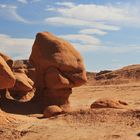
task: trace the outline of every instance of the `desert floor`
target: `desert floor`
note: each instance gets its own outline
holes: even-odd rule
[[[74,89],[70,99],[73,110],[73,112],[67,114],[63,114],[58,116],[47,119],[48,118],[42,118],[42,114],[30,114],[26,115],[21,113],[10,113],[5,109],[1,109],[6,112],[0,113],[0,140],[11,140],[15,139],[26,140],[140,140],[140,83],[134,83],[132,84],[117,85],[95,86],[88,86],[88,85],[77,88]],[[128,103],[128,107],[125,109],[95,109],[89,110],[90,106],[97,98],[108,97],[118,99],[124,101]],[[3,104],[0,106],[4,106]],[[15,107],[18,108],[18,106]]]

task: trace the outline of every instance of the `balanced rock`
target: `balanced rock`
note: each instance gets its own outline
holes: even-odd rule
[[[8,65],[2,56],[0,54],[0,89],[5,89],[13,87],[15,83],[15,77],[13,73]]]
[[[69,102],[69,97],[72,92],[72,88],[75,87],[80,86],[86,82],[87,81],[85,68],[84,65],[83,60],[80,54],[71,44],[64,40],[55,36],[52,34],[48,32],[37,33],[35,41],[33,45],[31,54],[29,60],[31,64],[35,67],[36,73],[36,78],[35,82],[36,92],[34,97],[33,100],[38,101],[45,107],[45,106],[50,105],[55,105],[62,106],[67,104],[68,106]]]
[[[127,103],[123,101],[117,100],[106,98],[102,98],[100,99],[99,99],[92,103],[90,107],[93,108],[97,108],[95,109],[100,108],[109,108],[122,109],[126,107],[126,105],[129,105]]]

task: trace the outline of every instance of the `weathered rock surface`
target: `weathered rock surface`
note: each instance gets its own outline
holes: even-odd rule
[[[15,77],[13,73],[10,68],[6,62],[2,56],[1,54],[0,57],[0,89],[5,89],[13,87],[15,83]]]
[[[13,88],[12,89],[12,90],[19,91],[28,91],[32,90],[33,86],[33,81],[29,78],[28,78],[26,74],[22,73],[16,73],[18,72],[14,73],[14,74],[16,78],[16,82]]]
[[[106,98],[102,98],[97,100],[91,104],[91,108],[97,108],[95,109],[100,108],[109,108],[122,109],[126,107],[126,105],[129,105],[127,103],[123,101],[117,100]]]
[[[17,99],[17,98],[19,99],[23,97],[29,93],[29,92],[34,91],[33,88],[34,82],[27,76],[29,75],[34,81],[35,77],[35,70],[31,65],[28,60],[20,60],[14,61],[8,56],[2,53],[0,53],[0,89],[1,97],[5,98],[6,90],[7,88],[8,90],[12,96]]]
[[[55,36],[50,33],[47,32],[37,33],[36,39],[33,46],[29,61],[35,67],[36,71],[36,78],[35,82],[36,92],[35,96],[33,100],[37,100],[46,106],[47,105],[56,105],[60,106],[65,104],[69,104],[69,100],[68,102],[69,97],[72,92],[72,88],[75,87],[80,86],[86,82],[87,81],[85,68],[84,65],[82,57],[72,45],[66,41]]]
[[[33,89],[34,82],[24,73],[20,72],[14,72],[14,73],[16,80],[14,87],[10,89],[10,92],[12,96],[19,99],[22,98],[28,94],[28,92],[32,91]]]

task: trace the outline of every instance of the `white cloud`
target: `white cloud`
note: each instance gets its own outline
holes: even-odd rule
[[[82,19],[90,21],[101,20],[124,20],[122,19],[127,18],[129,17],[124,17],[124,10],[110,5],[110,6],[101,5],[91,4],[80,4],[75,6],[74,6],[70,8],[58,8],[57,11],[58,12],[62,14],[64,16],[72,17],[75,18]]]
[[[134,24],[140,26],[140,17],[139,13],[140,11],[140,7],[138,6],[134,6],[126,4],[120,5],[105,5],[87,4],[81,4],[77,5],[71,4],[71,7],[61,8],[63,7],[55,9],[56,12],[60,14],[64,17],[75,18],[80,20],[91,21],[100,21],[109,22],[113,24],[118,24],[118,25],[122,24],[127,25],[127,24],[129,25],[133,23]]]
[[[71,34],[67,35],[60,35],[59,37],[63,38],[71,42],[79,51],[84,52],[89,51],[100,52],[111,53],[118,54],[123,53],[140,52],[140,46],[131,44],[127,45],[121,44],[110,45],[104,44],[97,38],[93,36],[84,34]]]
[[[127,46],[122,45],[118,46],[120,45],[113,47],[115,46],[106,46],[105,44],[103,45],[104,44],[98,45],[86,44],[84,45],[80,43],[73,43],[74,46],[80,51],[86,52],[87,51],[92,51],[100,53],[103,52],[107,54],[124,54],[134,52],[138,52],[136,53],[140,52],[140,45],[125,45]]]
[[[13,38],[9,36],[4,34],[0,34],[0,52],[2,52],[10,56],[14,59],[28,59],[31,52],[31,49],[34,41],[33,39],[21,38]]]
[[[16,0],[19,2],[23,4],[28,4],[29,2],[32,3],[38,2],[42,0]]]
[[[32,0],[31,2],[33,3],[42,1],[40,0]]]
[[[92,50],[96,51],[101,49],[102,45],[102,44],[98,38],[88,35],[82,34],[70,34],[68,35],[60,35],[59,37],[63,38],[70,42],[80,51],[92,51],[90,50],[94,51]]]
[[[94,37],[93,35],[106,35],[107,33],[107,31],[116,31],[120,30],[120,27],[118,25],[110,23],[111,22],[106,22],[105,19],[109,20],[110,15],[113,19],[116,14],[119,18],[119,12],[122,11],[116,8],[108,7],[110,8],[103,6],[98,6],[93,4],[85,5],[82,4],[76,5],[73,3],[69,3],[63,2],[61,3],[55,3],[59,6],[57,7],[52,7],[48,6],[46,10],[50,12],[54,12],[59,16],[50,17],[45,19],[45,22],[48,24],[55,26],[66,26],[75,27],[79,29],[78,34],[74,34],[62,35],[61,36],[69,41],[78,48],[79,51],[86,51],[95,50],[93,51],[102,50],[102,48],[104,48],[100,40],[100,39]],[[97,15],[98,19],[96,18],[95,17],[96,13]]]
[[[48,11],[49,10],[58,14],[60,16],[56,17],[52,17],[48,19],[50,22],[50,20],[56,23],[56,25],[59,17],[59,23],[60,21],[60,20],[65,19],[70,20],[68,19],[78,20],[82,22],[98,23],[103,23],[106,25],[113,26],[117,25],[118,26],[125,26],[136,27],[140,27],[140,7],[137,5],[127,4],[125,3],[113,5],[110,4],[106,5],[88,4],[77,4],[77,5],[71,2],[61,2],[57,3],[58,7],[48,7]],[[70,22],[69,25],[73,25],[74,27],[74,23]],[[47,19],[45,20],[47,21]],[[68,23],[67,24],[68,26]]]
[[[49,17],[51,18],[46,18],[45,21],[48,25],[49,24],[57,26],[70,26],[81,27],[86,28],[84,27],[88,28],[86,27],[90,28],[89,27],[101,29],[106,30],[111,30],[116,31],[121,29],[117,26],[109,25],[107,25],[101,22],[94,22],[83,20],[76,19],[72,18],[62,17]]]
[[[3,18],[7,20],[11,20],[25,23],[31,23],[19,15],[17,13],[17,7],[12,5],[0,4],[0,17]]]
[[[77,19],[64,17],[49,17],[51,18],[46,18],[45,21],[46,23],[51,24],[58,26],[92,26],[92,23],[87,21]]]
[[[89,44],[85,44],[85,45],[79,42],[80,43],[72,43],[71,41],[72,44],[78,51],[82,53],[83,52],[87,52],[92,51],[97,52],[102,49],[102,45],[97,45],[93,44],[95,45]]]
[[[48,12],[53,11],[55,10],[55,8],[48,5],[47,4],[47,9],[46,7],[44,11],[50,11]]]
[[[18,0],[16,1],[20,2],[24,4],[27,4],[28,3],[27,0]]]
[[[98,35],[106,35],[107,33],[107,32],[97,29],[82,29],[84,30],[80,30],[79,33],[84,34],[95,35],[93,34]]]
[[[56,4],[60,6],[62,6],[66,7],[71,8],[75,6],[75,4],[71,2],[57,2]]]
[[[100,45],[100,40],[94,37],[89,35],[79,34],[70,34],[68,35],[63,35],[59,36],[67,40],[74,42],[80,41],[81,44],[87,44],[96,45]]]
[[[103,44],[101,40],[97,38],[96,38],[92,35],[105,35],[109,34],[109,31],[117,31],[124,27],[122,26],[133,27],[140,27],[140,7],[135,5],[135,6],[130,5],[125,3],[114,5],[108,4],[108,5],[86,4],[81,4],[67,3],[64,2],[60,3],[56,3],[58,7],[48,7],[49,12],[55,12],[55,16],[49,17],[45,19],[45,23],[55,26],[68,26],[77,28],[77,33],[73,34],[61,35],[61,37],[65,38],[78,47],[79,50],[84,51],[88,51],[92,50],[97,51],[102,51],[112,53],[124,53],[134,51],[139,51],[140,47],[138,46],[129,46],[131,45],[125,46],[123,45],[121,46],[118,44],[117,48],[115,44],[115,46],[108,47],[107,44]]]

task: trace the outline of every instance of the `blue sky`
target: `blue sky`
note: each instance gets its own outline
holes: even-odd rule
[[[24,59],[29,57],[32,45],[34,41],[36,33],[43,31],[48,31],[53,33],[60,37],[65,39],[71,42],[81,53],[84,58],[85,63],[88,71],[98,71],[108,69],[117,69],[127,65],[140,63],[140,0],[0,0],[0,51],[5,53],[9,55],[14,59]]]

